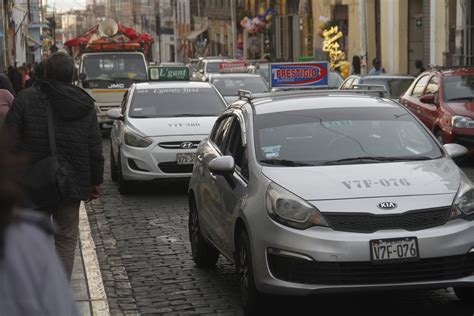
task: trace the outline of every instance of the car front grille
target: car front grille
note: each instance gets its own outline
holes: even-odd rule
[[[166,173],[192,173],[193,168],[193,164],[185,165],[180,165],[175,162],[163,162],[158,164],[159,169],[163,172]]]
[[[166,149],[192,149],[197,148],[200,142],[201,141],[172,141],[170,142],[161,142],[157,145],[159,146]],[[193,145],[193,147],[187,148],[183,148],[182,145],[184,143],[192,143]]]
[[[323,213],[323,215],[328,222],[330,227],[335,230],[340,231],[363,233],[371,233],[379,230],[398,229],[402,229],[410,231],[415,231],[443,225],[447,222],[450,211],[450,208],[437,208],[435,209],[430,209],[411,211],[400,214],[377,215],[366,213]]]
[[[463,255],[424,259],[414,262],[402,262],[382,264],[373,264],[370,262],[321,262],[311,261],[271,254],[268,254],[268,261],[270,270],[273,276],[281,280],[298,283],[307,284],[340,285],[371,284],[402,283],[406,282],[439,281],[455,279],[469,276],[474,273],[474,253]]]

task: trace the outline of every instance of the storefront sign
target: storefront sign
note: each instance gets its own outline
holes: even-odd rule
[[[324,61],[324,62],[279,63],[273,63],[270,65],[271,81],[271,88],[295,88],[318,87],[328,87],[328,63]]]
[[[186,81],[190,80],[190,73],[188,67],[150,67],[149,69],[150,81]]]

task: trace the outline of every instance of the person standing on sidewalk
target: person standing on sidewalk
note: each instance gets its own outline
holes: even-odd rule
[[[16,182],[17,175],[21,172],[24,158],[10,155],[6,149],[5,142],[0,139],[0,263],[0,315],[63,315],[74,316],[78,314],[74,300],[65,274],[52,244],[53,226],[48,217],[40,212],[16,208],[21,202],[21,191]]]
[[[100,185],[103,181],[104,159],[102,152],[102,139],[98,124],[94,101],[84,90],[72,85],[75,67],[72,58],[65,53],[59,52],[50,56],[46,62],[45,73],[46,80],[38,83],[33,87],[25,89],[18,94],[9,111],[4,124],[4,130],[13,143],[12,150],[29,157],[32,166],[50,156],[52,152],[48,131],[47,106],[51,110],[52,114],[56,147],[56,157],[67,172],[68,187],[66,196],[61,195],[61,201],[52,207],[39,207],[33,203],[33,207],[52,216],[57,229],[54,236],[56,249],[65,269],[67,276],[71,278],[78,235],[79,213],[80,200],[94,199],[100,197]],[[30,192],[30,197],[34,196],[34,192]]]

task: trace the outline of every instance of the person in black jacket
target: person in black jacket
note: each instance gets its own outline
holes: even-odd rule
[[[74,64],[72,58],[65,53],[59,52],[50,56],[46,63],[45,72],[46,80],[38,83],[33,87],[22,90],[16,98],[9,111],[4,124],[5,131],[13,144],[12,149],[19,154],[26,155],[33,164],[51,155],[48,133],[48,124],[46,110],[46,106],[51,106],[53,114],[54,128],[58,155],[58,159],[62,165],[66,167],[70,185],[68,189],[68,196],[64,196],[61,203],[50,209],[39,209],[52,215],[56,226],[55,241],[56,248],[65,268],[67,275],[71,277],[78,234],[79,212],[80,201],[100,197],[100,185],[103,180],[104,160],[102,152],[102,138],[99,128],[93,99],[83,90],[71,84],[74,72]]]

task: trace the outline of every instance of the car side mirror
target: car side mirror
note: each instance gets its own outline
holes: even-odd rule
[[[420,97],[420,102],[427,104],[434,104],[435,102],[435,96],[431,94],[427,94],[429,95],[424,95]]]
[[[84,81],[87,77],[85,73],[80,73],[78,77],[80,81]]]
[[[209,162],[209,163],[208,167],[210,172],[216,175],[222,175],[231,174],[234,172],[235,168],[235,163],[233,157],[229,156],[221,156],[223,157],[218,157]]]
[[[199,72],[200,74],[204,74],[204,69],[200,69]]]
[[[113,120],[122,120],[123,122],[123,116],[120,111],[119,109],[111,109],[107,111],[106,114],[107,117]]]
[[[453,159],[460,158],[468,154],[468,149],[465,147],[461,145],[454,143],[444,144],[443,146],[449,156]]]

